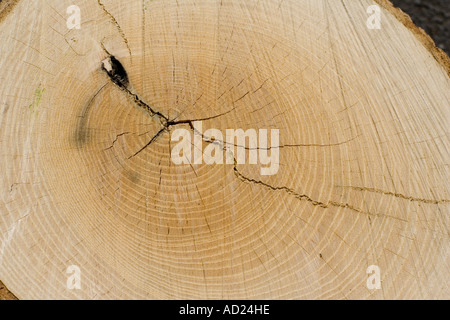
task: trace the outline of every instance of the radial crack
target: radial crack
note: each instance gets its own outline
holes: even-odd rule
[[[237,162],[235,158],[235,163],[233,169],[236,177],[241,181],[247,183],[256,184],[264,187],[271,190],[284,192],[300,200],[305,200],[313,205],[326,209],[331,207],[344,208],[349,209],[352,211],[370,216],[382,216],[388,218],[393,219],[404,222],[407,222],[407,220],[392,216],[386,215],[369,213],[355,207],[347,203],[342,203],[334,201],[323,202],[315,200],[305,194],[301,194],[289,188],[284,186],[280,187],[276,187],[259,180],[249,178],[243,175],[237,168]]]
[[[328,204],[318,201],[314,200],[308,196],[304,194],[300,194],[289,188],[284,186],[280,187],[275,187],[268,184],[262,181],[249,178],[243,175],[237,168],[237,162],[235,158],[235,162],[233,170],[236,176],[241,181],[260,185],[265,187],[274,191],[283,191],[296,198],[300,200],[305,200],[309,202],[315,206],[318,206],[324,208],[329,208]]]
[[[129,132],[126,132],[122,133],[116,136],[115,140],[112,142],[111,146],[105,149],[105,151],[112,149],[117,141],[118,141],[119,138],[125,135],[130,134],[132,133]]]
[[[169,120],[166,116],[159,112],[154,110],[151,106],[144,102],[138,95],[134,93],[128,88],[129,84],[129,80],[128,75],[125,69],[118,59],[111,55],[102,62],[102,70],[104,70],[110,78],[113,83],[115,84],[129,96],[131,96],[136,104],[150,113],[151,117],[155,117],[156,116],[164,120],[164,125],[166,125]]]
[[[138,155],[139,154],[152,144],[163,132],[167,130],[167,127],[165,127],[156,133],[156,134],[148,143],[133,155],[128,158],[129,159],[130,159]]]
[[[213,120],[228,114],[235,110],[237,106],[223,113],[213,116],[203,118],[180,120],[177,121],[176,118],[172,120],[167,116],[156,110],[140,98],[139,95],[133,92],[129,88],[129,80],[127,72],[119,60],[112,55],[102,44],[102,48],[110,56],[102,62],[102,70],[106,72],[110,79],[115,84],[130,97],[132,98],[135,104],[148,112],[151,117],[159,117],[162,128],[147,144],[132,156],[128,158],[134,157],[140,153],[153,143],[163,132],[171,127],[179,125],[189,125],[195,134],[202,136],[203,140],[207,142],[233,147],[242,148],[246,150],[265,150],[300,147],[331,147],[345,144],[356,139],[356,137],[346,141],[334,144],[289,144],[277,146],[272,146],[265,148],[252,148],[244,146],[240,146],[236,144],[214,139],[207,137],[202,133],[195,130],[194,123],[204,121]],[[235,103],[245,98],[251,92],[249,91],[233,103]]]
[[[128,41],[123,30],[118,22],[114,16],[107,10],[105,6],[101,1],[102,0],[98,0],[98,3],[99,5],[105,13],[106,14],[110,17],[111,20],[115,25],[118,31],[127,47],[130,57],[132,56]]]
[[[337,187],[347,188],[354,189],[352,190],[364,191],[386,195],[407,200],[414,202],[419,202],[428,204],[432,204],[449,203],[450,201],[449,199],[434,200],[414,197],[405,195],[398,193],[386,191],[374,188],[363,187],[345,186],[339,186]]]

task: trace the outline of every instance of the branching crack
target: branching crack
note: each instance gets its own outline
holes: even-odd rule
[[[115,143],[117,142],[119,138],[125,135],[130,134],[132,133],[128,132],[123,132],[125,133],[118,134],[115,139],[112,143],[110,147],[106,148],[105,151],[109,150],[113,148],[114,148]]]
[[[281,191],[286,193],[300,200],[305,200],[315,206],[317,206],[325,209],[330,207],[345,208],[361,214],[365,214],[369,216],[381,216],[400,221],[407,222],[407,220],[392,216],[388,215],[376,214],[370,213],[355,207],[347,203],[342,203],[334,201],[323,202],[319,201],[313,199],[307,195],[299,193],[289,188],[284,186],[280,187],[276,187],[262,181],[250,178],[245,176],[239,171],[237,167],[237,162],[235,158],[235,163],[233,168],[235,176],[241,181],[245,183],[249,183],[259,185],[265,188],[275,191]],[[371,188],[367,188],[349,187],[354,189],[375,192],[396,197],[401,198],[412,201],[433,204],[437,204],[450,202],[449,200],[431,200],[415,198],[393,193]]]
[[[218,115],[194,120],[172,120],[143,101],[137,94],[132,92],[128,87],[129,83],[128,77],[124,68],[120,62],[106,51],[110,55],[109,59],[105,60],[102,65],[102,69],[106,72],[112,81],[129,96],[133,99],[134,103],[148,112],[152,118],[155,117],[159,118],[162,127],[151,139],[148,143],[127,159],[130,159],[138,155],[155,142],[164,132],[169,131],[171,127],[179,125],[188,125],[195,134],[200,135],[205,142],[221,145],[225,152],[227,146],[239,147],[248,150],[268,150],[278,148],[311,147],[328,147],[339,146],[350,142],[358,138],[358,136],[343,142],[332,144],[288,144],[263,148],[251,148],[237,145],[207,137],[201,132],[197,131],[194,124],[195,122],[206,121],[216,119],[229,113],[236,109],[236,107],[228,111]],[[323,202],[316,200],[305,194],[301,194],[292,189],[285,186],[277,187],[266,183],[262,181],[246,177],[237,169],[237,162],[235,158],[233,170],[235,175],[241,182],[256,184],[271,190],[284,192],[302,201],[306,201],[314,205],[325,209],[330,207],[345,208],[362,214],[373,215],[355,207],[347,203],[342,203],[334,201]],[[450,200],[431,200],[411,197],[396,193],[383,191],[378,189],[358,187],[348,187],[356,190],[374,192],[412,201],[432,204],[436,204],[450,202]],[[117,135],[110,148],[105,150],[111,149],[120,137],[129,133],[126,132],[119,135]],[[248,92],[236,101],[243,100],[250,92]],[[384,215],[387,217],[403,221],[405,220],[395,217]]]
[[[157,132],[155,136],[143,147],[133,155],[128,158],[129,159],[130,159],[138,155],[139,154],[152,144],[163,132],[167,130],[167,128],[165,127],[163,128]]]
[[[129,159],[139,154],[155,142],[158,137],[163,133],[170,130],[171,127],[179,125],[188,125],[195,134],[202,136],[203,140],[207,142],[225,146],[242,148],[246,150],[266,150],[286,148],[305,147],[331,147],[345,144],[356,139],[356,137],[347,141],[334,144],[289,144],[277,146],[272,146],[265,148],[254,148],[243,146],[241,146],[205,136],[202,132],[198,132],[195,128],[194,123],[199,122],[212,120],[226,115],[234,111],[238,107],[236,106],[227,111],[217,115],[203,118],[182,120],[169,119],[169,117],[160,112],[155,110],[155,108],[146,103],[135,93],[129,88],[129,79],[126,71],[120,61],[110,54],[106,48],[102,44],[102,48],[110,56],[102,62],[102,70],[106,72],[112,82],[115,84],[130,97],[137,106],[147,111],[152,118],[158,118],[162,128],[157,132],[147,144],[129,158]],[[252,92],[247,91],[244,95],[234,101],[233,105],[244,98]],[[265,84],[263,83],[261,87]]]
[[[243,182],[248,183],[259,185],[271,190],[285,192],[290,195],[301,201],[304,200],[310,203],[314,206],[320,207],[326,209],[331,207],[344,208],[351,210],[360,214],[364,214],[369,216],[380,216],[404,222],[407,222],[407,220],[392,216],[384,214],[377,214],[366,212],[351,205],[347,203],[341,203],[334,201],[323,202],[315,200],[308,196],[304,194],[300,194],[293,190],[285,186],[281,187],[275,187],[261,181],[249,178],[243,175],[237,168],[236,162],[233,169],[236,176],[239,180]]]

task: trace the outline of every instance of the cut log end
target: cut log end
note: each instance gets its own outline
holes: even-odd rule
[[[86,1],[69,11],[65,1],[49,0],[30,6],[23,1],[0,1],[0,40],[4,54],[0,55],[0,79],[9,79],[0,86],[0,196],[0,277],[20,299],[353,299],[448,298],[447,275],[450,190],[448,170],[450,144],[448,127],[450,90],[448,57],[403,13],[384,0],[339,1],[317,0],[223,0],[178,0],[128,1],[126,11],[114,0]],[[382,29],[367,28],[368,7],[375,4],[382,6]],[[76,13],[81,12],[81,23],[76,24]]]

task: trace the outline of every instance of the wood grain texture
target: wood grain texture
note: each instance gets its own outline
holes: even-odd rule
[[[18,1],[12,10],[0,12],[0,173],[0,278],[19,299],[449,299],[449,114],[450,86],[448,57],[437,49],[431,40],[384,0],[319,0],[249,1],[228,0],[78,1],[82,14],[81,30],[68,30],[66,8],[74,3],[68,0]],[[190,130],[191,121],[203,119],[203,129],[280,129],[280,171],[274,176],[261,176],[258,165],[206,165],[176,166],[171,161],[171,134],[176,127]],[[121,79],[113,82],[101,64],[112,55],[120,61],[128,75],[127,87]],[[368,6],[378,3],[382,6],[382,30],[371,30],[366,27]],[[366,268],[372,264],[381,268],[382,290],[368,290]],[[82,290],[68,290],[66,269],[72,265],[80,266]]]
[[[437,61],[446,70],[448,75],[450,75],[450,58],[442,49],[438,48],[432,38],[421,28],[416,26],[408,15],[400,9],[393,6],[392,2],[385,0],[375,0],[378,4],[387,10],[391,13],[411,31],[417,38],[429,51]]]

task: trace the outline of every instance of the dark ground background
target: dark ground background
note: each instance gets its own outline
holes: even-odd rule
[[[400,7],[405,12],[410,15],[416,25],[424,29],[434,40],[437,46],[444,50],[450,56],[450,0],[391,0],[395,6]],[[9,299],[14,299],[13,295],[9,293],[2,283],[0,281],[0,300]]]
[[[438,47],[444,50],[450,56],[450,0],[391,0],[395,6],[400,7],[405,12],[410,15],[415,24],[425,30],[433,39]]]

